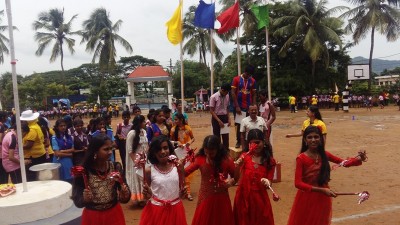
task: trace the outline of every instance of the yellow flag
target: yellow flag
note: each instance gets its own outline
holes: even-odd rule
[[[175,11],[173,15],[170,20],[166,23],[167,29],[167,35],[168,39],[171,43],[175,45],[180,43],[182,40],[182,22],[181,15],[182,3],[180,3],[178,7]]]

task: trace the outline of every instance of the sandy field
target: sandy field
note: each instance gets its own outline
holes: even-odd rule
[[[322,108],[321,113],[328,130],[326,150],[343,158],[356,155],[358,150],[367,150],[369,160],[360,167],[344,168],[339,168],[331,172],[331,188],[338,192],[353,192],[368,191],[371,195],[369,200],[358,206],[356,196],[339,196],[333,200],[333,214],[332,225],[376,225],[380,224],[395,225],[400,224],[400,186],[399,171],[400,154],[396,154],[399,149],[400,113],[397,107],[390,106],[383,109],[373,108],[371,112],[363,108],[359,109],[351,108],[349,113],[337,112]],[[301,138],[285,138],[286,134],[300,131],[302,122],[307,118],[304,110],[293,114],[288,111],[279,111],[273,127],[272,141],[275,159],[282,164],[282,181],[274,184],[274,190],[283,198],[278,202],[273,202],[270,194],[276,225],[283,225],[287,223],[288,216],[297,190],[294,186],[294,178],[295,158],[299,154],[301,143]],[[205,136],[211,134],[210,113],[189,113],[189,121],[196,139],[194,146],[199,148]],[[199,187],[199,173],[193,178],[192,190],[195,201],[183,200],[185,208],[188,224],[190,224],[196,207],[197,197],[197,191]],[[130,202],[123,207],[127,224],[132,225],[138,225],[142,209]],[[231,146],[235,145],[234,127],[231,127],[230,142]],[[236,187],[229,190],[232,201],[234,198]],[[122,119],[113,119],[113,128]]]

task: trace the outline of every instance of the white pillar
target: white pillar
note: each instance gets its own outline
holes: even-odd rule
[[[126,106],[127,104],[129,108],[130,107],[131,101],[130,97],[131,99],[131,91],[130,82],[127,82],[128,92],[126,98]],[[125,111],[125,107],[124,105],[124,109]]]
[[[130,98],[131,100],[131,104],[135,104],[136,103],[136,99],[134,93],[135,90],[134,83],[135,82],[131,82],[130,84],[131,94]]]
[[[172,101],[173,93],[172,86],[172,82],[173,81],[169,80],[167,82],[167,90],[168,106],[171,110],[172,108]]]

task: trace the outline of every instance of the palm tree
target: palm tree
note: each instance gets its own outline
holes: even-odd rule
[[[186,43],[185,43],[183,47],[183,51],[188,53],[192,57],[197,53],[199,53],[199,62],[206,64],[206,52],[209,52],[211,50],[210,35],[210,31],[206,29],[194,26],[193,22],[194,18],[194,13],[196,9],[196,6],[191,6],[188,11],[185,15],[183,22],[183,40],[188,39]],[[223,58],[223,55],[219,48],[216,45],[215,39],[213,39],[214,49],[214,55],[218,62]]]
[[[4,62],[4,54],[9,54],[9,50],[7,46],[9,42],[9,39],[4,35],[1,33],[8,29],[8,28],[7,24],[6,26],[1,25],[2,19],[3,14],[4,16],[4,10],[1,10],[0,13],[0,64],[3,64]],[[15,26],[12,28],[16,30],[17,29]]]
[[[338,34],[339,30],[343,23],[340,19],[331,16],[339,10],[345,9],[346,7],[340,6],[329,9],[326,8],[327,0],[321,0],[318,2],[315,0],[292,0],[289,4],[291,8],[291,13],[292,14],[275,19],[274,26],[276,26],[276,31],[272,34],[276,37],[286,40],[279,52],[280,57],[285,57],[290,52],[296,54],[300,61],[305,56],[309,58],[312,63],[311,82],[311,86],[314,91],[315,85],[315,70],[317,61],[323,60],[322,61],[327,68],[329,64],[329,58],[328,45],[339,45],[341,49],[342,43]]]
[[[61,60],[60,60],[62,72],[63,92],[64,97],[66,93],[65,86],[65,80],[63,60],[64,60],[64,51],[63,46],[66,42],[67,47],[71,54],[75,52],[74,50],[75,40],[67,36],[75,34],[77,33],[71,31],[72,23],[77,16],[78,15],[74,15],[66,24],[64,17],[64,10],[56,9],[51,9],[48,11],[41,12],[38,16],[38,20],[33,23],[33,28],[36,32],[35,35],[35,39],[38,43],[38,50],[34,53],[38,56],[41,56],[46,48],[51,44],[54,39],[55,42],[53,46],[50,58],[50,62],[54,62],[60,55]],[[43,29],[45,32],[38,31]]]
[[[94,52],[92,63],[95,63],[98,58],[98,62],[102,76],[99,82],[101,82],[103,78],[103,74],[106,72],[110,73],[115,67],[116,63],[116,53],[115,42],[118,42],[120,44],[130,53],[133,51],[131,46],[127,40],[117,34],[120,28],[123,21],[119,20],[115,23],[112,22],[109,17],[109,13],[103,8],[96,8],[91,14],[89,18],[83,22],[83,31],[81,31],[82,38],[82,42],[86,42],[86,51],[90,52]]]
[[[375,31],[377,31],[381,34],[386,36],[387,41],[395,41],[398,37],[400,29],[400,13],[398,9],[394,7],[398,5],[398,0],[346,0],[352,3],[357,6],[341,15],[344,18],[349,18],[347,26],[345,28],[346,32],[353,33],[352,37],[356,45],[360,40],[364,39],[370,31],[371,33],[371,41],[369,59],[369,63],[370,77],[368,83],[368,90],[371,91],[372,71],[372,61],[374,46]]]

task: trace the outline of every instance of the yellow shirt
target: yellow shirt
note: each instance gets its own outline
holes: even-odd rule
[[[323,121],[316,119],[313,120],[315,121],[311,124],[310,123],[310,119],[308,119],[303,122],[302,131],[305,131],[306,128],[311,125],[314,126],[316,126],[321,129],[322,134],[327,134],[327,129],[325,123]]]
[[[185,124],[184,129],[179,129],[178,134],[178,140],[175,140],[175,132],[176,126],[173,127],[170,132],[171,140],[178,141],[182,144],[186,144],[186,143],[190,142],[193,137],[193,134],[191,129],[190,126],[186,125]]]
[[[333,102],[335,103],[339,103],[339,94],[338,96],[337,94],[333,96]]]
[[[296,98],[293,96],[292,96],[289,101],[290,103],[290,105],[295,105],[296,103]]]
[[[314,96],[311,100],[311,104],[313,105],[317,105],[318,101],[319,100],[315,97]]]
[[[27,158],[37,158],[44,155],[46,153],[45,151],[44,140],[44,136],[40,127],[37,123],[37,119],[33,121],[29,121],[28,124],[30,131],[24,136],[23,140],[24,144],[27,141],[33,141],[34,143],[30,150],[24,150],[24,157]]]

